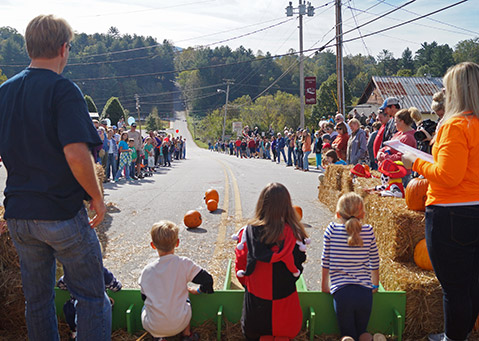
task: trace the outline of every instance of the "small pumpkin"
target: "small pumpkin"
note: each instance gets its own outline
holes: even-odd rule
[[[421,239],[423,240],[419,241],[415,247],[414,254],[414,260],[417,266],[425,270],[433,270],[433,268],[428,252],[426,244],[426,239]]]
[[[301,207],[296,205],[293,205],[293,207],[295,210],[297,214],[299,220],[301,220],[303,216],[303,212]]]
[[[428,180],[421,178],[414,178],[409,181],[405,190],[405,198],[407,207],[412,210],[419,211],[425,211],[425,205],[427,197]]]
[[[184,216],[183,223],[189,228],[195,228],[201,225],[202,221],[201,214],[196,210],[189,210]]]
[[[207,207],[208,211],[212,212],[216,210],[218,207],[218,202],[216,200],[210,199],[207,203]]]
[[[205,192],[205,196],[204,198],[206,205],[210,199],[214,200],[217,202],[219,202],[219,196],[218,192],[214,189],[209,189]]]

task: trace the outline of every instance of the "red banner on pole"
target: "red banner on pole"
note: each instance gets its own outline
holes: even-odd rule
[[[316,104],[316,77],[306,77],[304,78],[305,100],[305,104]]]

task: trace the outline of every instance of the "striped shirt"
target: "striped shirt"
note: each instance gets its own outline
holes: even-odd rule
[[[363,225],[360,235],[363,241],[363,246],[348,246],[347,241],[349,236],[346,231],[345,225],[332,222],[325,231],[324,238],[324,244],[322,256],[322,268],[329,269],[331,284],[331,293],[333,293],[345,285],[351,284],[364,286],[372,289],[371,270],[379,270],[379,256],[374,233],[371,225]]]

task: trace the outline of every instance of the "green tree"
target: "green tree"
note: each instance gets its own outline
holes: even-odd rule
[[[409,69],[411,73],[413,72],[414,68],[414,62],[412,54],[412,52],[408,47],[403,51],[401,59],[399,61],[399,65],[400,69]]]
[[[454,61],[455,63],[459,63],[467,61],[479,63],[479,38],[470,39],[461,41],[457,44],[453,53]]]
[[[151,112],[147,117],[145,121],[147,130],[151,130],[151,131],[163,129],[162,128],[161,120],[158,113],[158,107],[154,106],[151,111]]]
[[[313,106],[313,110],[312,115],[315,118],[323,117],[330,114],[334,114],[338,109],[337,102],[337,74],[332,74],[320,87],[317,98],[317,104]],[[348,106],[351,104],[351,100],[352,98],[350,89],[347,82],[344,83],[345,105]]]
[[[98,112],[97,106],[95,104],[91,96],[85,95],[85,101],[86,101],[89,112]]]
[[[6,75],[3,74],[1,68],[0,71],[0,85],[7,80],[7,79]]]
[[[425,43],[421,44],[422,47],[416,52],[416,56],[415,58],[417,67],[419,68],[426,65],[429,67],[429,72],[431,76],[436,77],[440,77],[444,75],[444,74],[450,66],[454,65],[453,50],[446,44],[442,45],[438,45],[434,40],[431,44]]]
[[[125,114],[125,112],[118,98],[116,97],[111,97],[106,103],[102,113],[101,118],[110,118],[112,124],[116,124],[119,120],[122,117],[126,119]]]
[[[395,74],[398,70],[398,61],[394,58],[393,53],[385,49],[383,49],[379,54],[377,58],[378,62],[377,68],[380,74],[381,75],[386,76],[390,76]]]
[[[413,75],[413,74],[411,69],[400,69],[396,74],[396,76],[401,77],[412,77]]]

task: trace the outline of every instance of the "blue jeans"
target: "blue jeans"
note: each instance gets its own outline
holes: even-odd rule
[[[293,162],[292,164],[292,158],[293,160],[292,154],[294,154],[293,147],[289,146],[288,147],[288,155],[287,164],[288,166],[292,166]]]
[[[339,328],[342,336],[348,336],[352,337],[356,340],[359,340],[359,336],[367,331],[367,327],[372,309],[372,289],[357,285],[345,285],[335,292],[333,295],[334,308],[336,312]]]
[[[65,280],[68,286],[70,293],[78,299],[78,340],[111,340],[111,308],[108,297],[105,292],[102,258],[99,242],[95,230],[89,226],[86,211],[83,207],[74,218],[68,220],[56,221],[8,219],[8,227],[14,244],[19,255],[23,288],[26,302],[26,318],[29,340],[59,340],[55,310],[54,297],[56,258],[63,265]]]
[[[448,338],[454,340],[466,340],[468,334],[472,329],[479,311],[479,205],[467,206],[444,207],[432,205],[426,208],[426,239],[428,251],[434,270],[443,290],[443,305],[445,324],[445,332]]]
[[[305,153],[304,151],[303,158],[303,169],[305,170],[309,170],[309,166],[308,157],[311,152],[312,151],[306,151]]]
[[[114,154],[108,154],[106,170],[106,179],[109,179],[110,177],[110,172],[113,178],[116,175],[117,169],[116,170],[117,164],[116,159]]]
[[[303,167],[303,153],[301,149],[297,150],[296,151],[296,158],[297,162],[296,167],[300,168],[301,170]]]
[[[315,153],[316,157],[316,167],[317,169],[321,167],[322,167],[321,162],[321,157],[322,157],[321,153]]]
[[[277,148],[277,162],[279,165],[281,157],[281,152],[282,154],[285,162],[287,161],[286,156],[284,149],[285,148]]]

